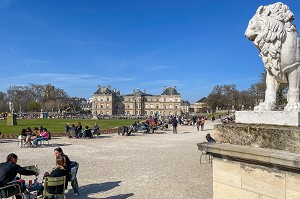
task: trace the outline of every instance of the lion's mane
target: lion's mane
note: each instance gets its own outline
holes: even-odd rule
[[[260,55],[262,59],[267,70],[282,82],[286,82],[286,78],[284,74],[285,69],[280,66],[281,51],[282,45],[286,38],[286,32],[293,31],[297,32],[296,28],[292,23],[294,19],[294,14],[290,11],[288,6],[283,4],[281,2],[266,6],[262,6],[257,10],[256,15],[256,19],[258,23],[261,27],[261,31],[254,41],[254,43],[260,51]]]

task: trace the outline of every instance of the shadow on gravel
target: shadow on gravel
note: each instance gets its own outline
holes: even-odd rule
[[[93,196],[89,197],[90,194],[94,194],[111,190],[119,186],[122,181],[115,181],[113,182],[108,182],[97,184],[91,184],[80,187],[79,188],[79,194],[80,192],[79,198],[94,198]],[[134,195],[133,193],[128,193],[130,194],[121,194],[114,196],[107,197],[101,199],[125,199]],[[76,196],[73,196],[73,191],[69,191],[67,194],[67,197],[69,194],[70,198],[76,197],[77,198]]]
[[[185,134],[190,133],[192,132],[183,132],[180,134]]]
[[[99,137],[93,139],[97,139],[108,138],[111,138],[111,136],[102,136],[102,135]]]
[[[50,143],[49,146],[47,143],[42,145],[44,147],[48,147],[46,146],[51,147],[60,147],[72,145],[73,144],[57,144],[53,143],[55,144]]]
[[[7,139],[1,140],[0,138],[0,143],[6,143],[17,142],[17,140]]]
[[[133,193],[128,193],[130,194],[121,194],[114,196],[103,198],[100,199],[125,199],[130,197],[134,195]]]

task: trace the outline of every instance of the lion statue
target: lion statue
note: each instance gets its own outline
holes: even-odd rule
[[[280,2],[265,6],[261,6],[257,9],[256,13],[249,22],[245,35],[249,40],[254,42],[254,45],[258,48],[267,73],[266,78],[266,88],[264,101],[254,108],[254,111],[270,111],[275,109],[276,97],[277,90],[280,83],[288,83],[287,104],[284,109],[286,111],[300,111],[299,96],[299,81],[300,73],[299,75],[300,57],[300,41],[296,27],[292,23],[294,19],[294,14],[290,11],[288,6]]]

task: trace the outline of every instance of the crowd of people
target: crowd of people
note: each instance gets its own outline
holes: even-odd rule
[[[82,138],[80,137],[87,138],[92,138],[96,135],[100,135],[100,130],[99,126],[97,122],[95,122],[93,127],[91,128],[88,127],[90,126],[85,126],[84,130],[80,121],[78,122],[76,127],[75,124],[70,125],[68,122],[65,127],[66,136],[69,138]]]
[[[49,133],[46,127],[45,129],[43,126],[38,127],[34,127],[34,128],[33,132],[30,127],[25,128],[27,129],[22,129],[20,135],[18,136],[18,140],[20,143],[19,147],[20,146],[21,147],[27,144],[28,146],[33,147],[37,147],[39,141],[51,139],[50,131]]]
[[[50,171],[44,173],[43,180],[47,177],[58,177],[65,176],[66,178],[65,184],[61,186],[55,186],[47,187],[46,192],[53,194],[59,194],[63,192],[63,188],[67,189],[68,182],[71,182],[71,185],[74,191],[74,194],[77,195],[79,194],[78,189],[78,185],[77,178],[72,178],[71,171],[72,168],[75,167],[76,162],[71,162],[68,156],[64,154],[62,149],[60,147],[54,148],[55,164],[54,168]],[[15,189],[19,189],[17,188],[20,187],[22,194],[29,195],[27,194],[31,194],[26,191],[25,181],[19,178],[17,174],[29,176],[33,175],[37,176],[41,174],[36,171],[26,169],[17,164],[18,157],[15,153],[11,153],[6,157],[6,162],[0,163],[0,187],[4,187],[9,185],[16,184]],[[39,195],[43,193],[44,187],[42,186],[38,193]],[[19,199],[24,198],[20,195],[15,195],[15,198]],[[50,199],[51,197],[47,198]],[[77,168],[78,170],[78,165]]]

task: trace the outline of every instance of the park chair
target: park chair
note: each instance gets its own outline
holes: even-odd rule
[[[59,198],[63,197],[64,199],[66,198],[65,194],[65,190],[66,176],[62,176],[60,177],[45,177],[44,182],[43,198],[50,196],[59,196]],[[57,186],[61,186],[62,188],[62,192],[60,193],[51,193],[47,192],[47,188],[50,187],[55,187]]]
[[[0,187],[0,199],[4,198],[8,198],[12,197],[13,199],[13,196],[18,195],[19,195],[23,198],[24,198],[21,190],[21,186],[19,184],[15,183],[13,184],[12,184],[2,187]]]
[[[40,146],[45,145],[45,143],[46,141],[49,146],[49,140],[51,140],[51,134],[52,133],[48,132],[49,134],[49,138],[44,140],[40,140],[39,143],[40,141]]]

